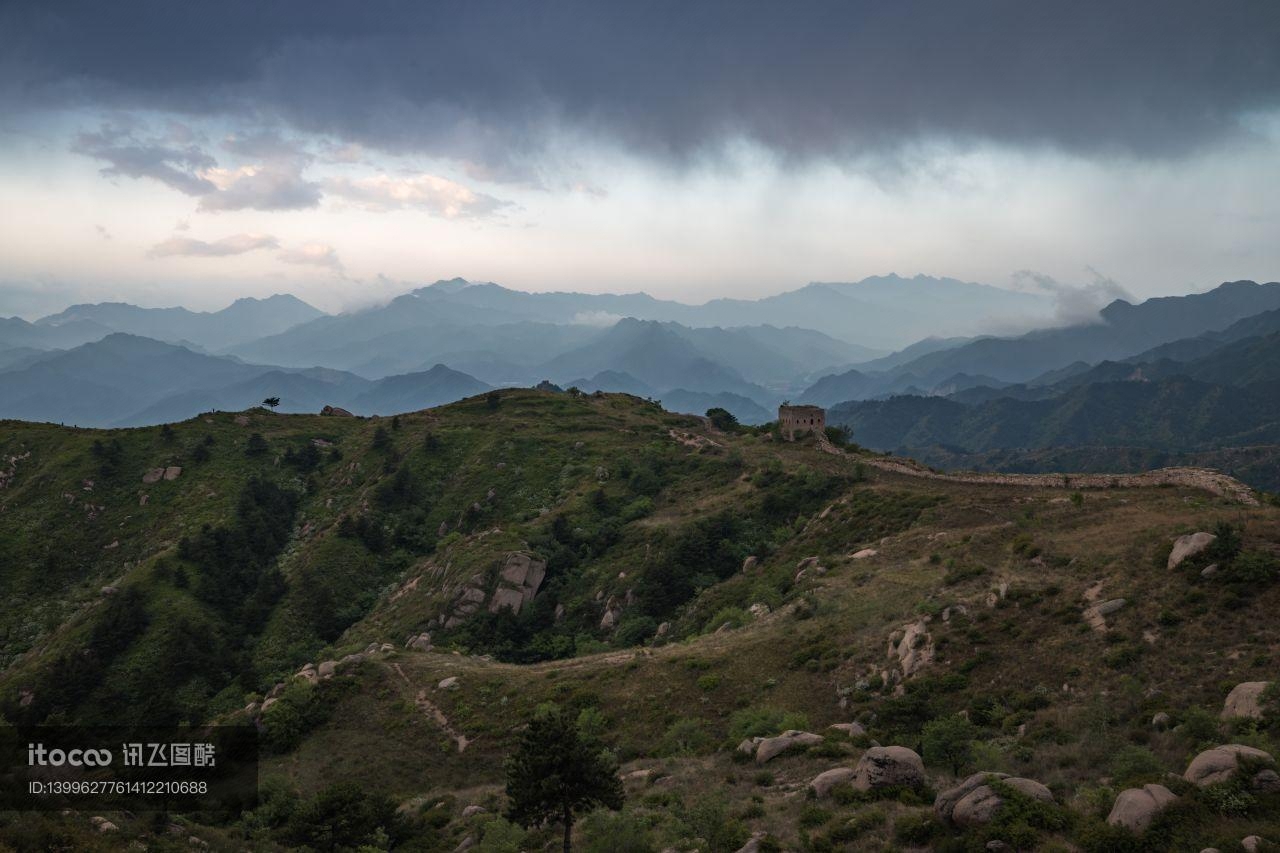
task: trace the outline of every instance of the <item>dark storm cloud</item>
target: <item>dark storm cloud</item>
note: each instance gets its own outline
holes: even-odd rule
[[[921,136],[1051,146],[1092,155],[1171,156],[1237,131],[1241,114],[1280,104],[1280,4],[1270,0],[1098,2],[768,2],[518,2],[177,4],[168,1],[11,6],[0,14],[1,96],[12,109],[46,102],[258,117],[375,148],[453,156],[496,178],[526,176],[550,156],[552,131],[582,131],[661,159],[681,161],[715,149],[726,138],[745,135],[789,159],[887,152]]]
[[[178,147],[160,139],[140,139],[130,130],[106,126],[98,131],[78,135],[72,145],[73,151],[107,163],[101,170],[103,175],[153,179],[188,195],[198,196],[215,191],[215,186],[207,180],[198,176],[195,171],[215,166],[217,161],[195,145]]]

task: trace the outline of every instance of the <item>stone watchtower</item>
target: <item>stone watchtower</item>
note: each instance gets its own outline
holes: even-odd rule
[[[796,435],[803,435],[807,433],[822,434],[825,429],[825,410],[818,406],[806,405],[795,406],[789,405],[781,405],[778,412],[778,422],[781,433],[788,440],[794,440]]]

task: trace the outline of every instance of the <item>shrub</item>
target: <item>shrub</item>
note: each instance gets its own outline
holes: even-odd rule
[[[978,732],[976,726],[966,718],[958,714],[933,720],[925,725],[922,732],[922,747],[924,760],[930,764],[949,767],[955,775],[959,775],[964,767],[972,762],[972,742],[976,739]]]
[[[649,829],[639,817],[628,812],[613,813],[602,809],[591,813],[582,822],[584,842],[581,849],[586,853],[653,853],[655,848]]]
[[[717,688],[721,682],[720,676],[712,674],[707,674],[698,678],[697,685],[702,691],[711,691]]]
[[[1150,750],[1140,746],[1130,745],[1120,749],[1111,761],[1110,770],[1116,784],[1124,788],[1140,786],[1145,783],[1159,780],[1164,773],[1164,769],[1159,760]]]
[[[735,629],[740,627],[750,621],[750,616],[740,607],[725,607],[718,611],[704,626],[704,632],[713,632],[726,625]]]
[[[908,844],[922,846],[928,844],[945,830],[942,825],[930,812],[919,812],[902,815],[895,820],[894,833],[897,839]]]
[[[1265,587],[1280,579],[1280,558],[1267,551],[1252,549],[1240,553],[1227,566],[1223,573],[1224,579],[1229,582],[1251,587]]]
[[[658,748],[659,754],[667,756],[688,756],[708,753],[713,748],[713,741],[703,721],[695,718],[679,718],[668,727],[661,740]]]
[[[755,706],[737,711],[731,716],[728,731],[729,738],[735,743],[747,738],[771,736],[790,729],[806,729],[809,725],[807,717],[799,713],[785,711],[781,709]]]

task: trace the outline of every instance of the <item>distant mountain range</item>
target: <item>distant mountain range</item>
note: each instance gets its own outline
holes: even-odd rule
[[[139,336],[115,333],[101,340],[46,357],[22,369],[0,372],[0,418],[55,422],[85,426],[132,426],[184,420],[211,409],[239,411],[259,404],[268,397],[279,397],[282,412],[317,412],[325,405],[337,405],[358,414],[391,414],[431,407],[486,391],[490,385],[440,364],[425,371],[372,381],[349,373],[322,368],[294,369],[248,364],[229,357],[212,356]]]
[[[945,394],[909,394],[841,403],[830,410],[827,421],[852,428],[855,440],[868,447],[909,455],[937,465],[1016,471],[1043,471],[1070,462],[1073,470],[1124,470],[1154,464],[1217,464],[1259,487],[1280,489],[1280,309],[1251,315],[1220,329],[1162,344],[1122,360],[1071,364],[1022,384],[977,384]],[[831,388],[831,378],[814,387]],[[1239,291],[1238,285],[1224,285],[1228,292]],[[1266,294],[1273,285],[1250,292]]]
[[[589,390],[621,391],[658,400],[671,410],[701,413],[712,407],[725,407],[745,423],[767,422],[784,398],[831,407],[830,422],[850,425],[862,444],[952,460],[972,456],[1089,446],[1135,447],[1164,452],[1197,452],[1252,443],[1280,443],[1271,398],[1280,380],[1280,283],[1229,282],[1203,294],[1108,304],[1094,322],[1005,337],[933,334],[890,354],[821,329],[848,320],[850,303],[876,308],[868,317],[888,323],[915,297],[922,317],[952,312],[961,327],[980,312],[1010,314],[1043,305],[1020,294],[952,280],[888,276],[851,284],[817,284],[761,300],[720,300],[694,307],[643,295],[532,294],[454,279],[417,289],[382,306],[330,317],[290,296],[240,300],[218,312],[142,308],[121,304],[79,305],[38,321],[0,320],[0,417],[116,427],[181,419],[212,409],[237,410],[280,396],[282,411],[314,411],[331,404],[362,414],[389,414],[437,405],[505,385],[532,385],[542,380]]]

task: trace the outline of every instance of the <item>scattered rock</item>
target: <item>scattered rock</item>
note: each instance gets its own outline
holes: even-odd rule
[[[1174,569],[1184,561],[1203,552],[1218,538],[1214,535],[1206,532],[1199,532],[1182,536],[1176,539],[1167,562],[1167,568],[1170,570]]]
[[[990,784],[981,784],[968,793],[955,803],[951,818],[957,826],[968,827],[989,823],[1003,804],[1003,798]],[[1026,796],[1045,802],[1053,802],[1053,796],[1047,787],[1034,780],[1015,777],[1007,777],[999,781],[1003,784]]]
[[[1217,574],[1219,570],[1219,565],[1215,562],[1202,570],[1200,574],[1202,578],[1211,578]]]
[[[756,749],[755,758],[756,763],[762,764],[767,762],[793,747],[798,746],[812,746],[822,742],[822,736],[812,733],[795,730],[788,730],[777,736],[760,739]]]
[[[964,780],[958,785],[939,793],[935,799],[933,807],[935,814],[944,821],[950,822],[957,803],[975,790],[985,785],[992,779],[1001,780],[1008,778],[1008,774],[982,771],[971,775]]]
[[[142,482],[145,484],[152,484],[161,480],[164,476],[166,468],[155,468],[147,471],[142,477]]]
[[[758,563],[758,557],[752,555],[745,558],[742,565],[741,571],[745,573],[750,571],[755,568]]]
[[[420,651],[431,651],[432,647],[432,639],[430,633],[423,632],[415,637],[413,637],[406,642],[406,648],[413,649]]]
[[[119,540],[113,540],[112,542],[104,546],[103,545],[103,550],[111,550],[119,547]]]
[[[183,469],[179,466],[172,466],[164,468],[163,479],[167,481],[176,480],[181,474]]]
[[[323,416],[340,417],[354,417],[354,415],[349,411],[340,407],[325,405],[319,414]]]
[[[108,597],[114,595],[118,592],[118,588],[114,586],[108,585],[102,587],[100,591],[101,595]]]
[[[1163,730],[1168,728],[1172,722],[1169,714],[1165,712],[1159,712],[1152,716],[1151,723],[1152,727],[1158,730]]]
[[[853,769],[845,767],[840,767],[823,772],[811,780],[808,787],[816,797],[822,798],[828,795],[833,788],[839,785],[851,782],[855,774]]]
[[[615,628],[621,616],[622,610],[620,604],[615,596],[610,596],[606,604],[605,611],[599,624],[600,630],[611,630]]]
[[[1102,616],[1106,616],[1118,611],[1124,607],[1126,603],[1126,599],[1112,599],[1096,605],[1096,612]]]
[[[1231,690],[1225,701],[1221,715],[1222,719],[1237,718],[1263,719],[1262,699],[1263,695],[1270,682],[1256,681],[1241,683]]]
[[[328,660],[320,663],[317,670],[319,678],[332,678],[336,671],[336,661]]]
[[[478,814],[482,814],[487,812],[486,808],[477,804],[473,804],[464,808],[461,814],[462,818],[468,818]]]
[[[1202,752],[1192,760],[1184,774],[1186,780],[1198,786],[1203,787],[1228,780],[1237,770],[1239,758],[1249,758],[1272,762],[1272,756],[1264,751],[1253,747],[1237,744],[1221,745]]]
[[[803,559],[797,564],[797,569],[802,570],[817,564],[819,558],[816,556],[811,556]]]
[[[850,737],[858,737],[866,734],[865,727],[855,721],[848,723],[839,723],[831,725],[830,728],[844,733]]]
[[[1135,833],[1142,833],[1160,812],[1177,798],[1167,787],[1157,784],[1148,784],[1140,788],[1126,789],[1119,794],[1107,819],[1107,823],[1114,826],[1122,826]]]
[[[760,853],[762,843],[767,836],[765,832],[757,831],[752,836],[742,847],[738,849],[735,853]]]
[[[1257,853],[1263,849],[1263,844],[1267,842],[1259,836],[1255,835],[1244,837],[1241,842],[1241,847],[1248,853]]]
[[[758,602],[752,605],[748,610],[748,611],[753,617],[758,618],[765,616],[771,611],[767,604]]]
[[[438,683],[437,688],[441,690],[450,690],[457,689],[459,685],[459,676],[452,676],[444,679]]]
[[[1272,769],[1264,769],[1257,772],[1253,777],[1250,784],[1252,789],[1261,793],[1275,793],[1280,792],[1280,773]]]
[[[879,552],[875,549],[869,548],[864,548],[852,554],[850,558],[857,560],[865,559],[876,556]]]
[[[658,627],[655,636],[659,638],[665,637],[669,634],[671,626],[671,622],[663,622]]]
[[[100,816],[95,816],[90,819],[91,824],[101,833],[105,833],[117,831],[118,827],[113,823],[104,817]]]
[[[924,766],[920,756],[912,750],[899,746],[872,747],[865,751],[855,768],[855,777],[852,783],[856,790],[865,791],[885,787],[914,787],[923,786],[925,782]]]

